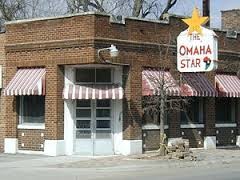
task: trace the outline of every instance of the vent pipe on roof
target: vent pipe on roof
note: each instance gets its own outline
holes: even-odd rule
[[[203,16],[208,16],[210,18],[210,0],[203,0]],[[206,26],[210,26],[210,20],[206,23]]]

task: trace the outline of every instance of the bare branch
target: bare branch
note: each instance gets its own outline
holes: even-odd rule
[[[161,14],[159,18],[161,21],[163,18],[164,14],[168,13],[168,12],[177,2],[177,0],[168,0],[167,3],[166,7],[164,9]]]
[[[132,14],[133,17],[139,17],[140,13],[142,9],[144,0],[134,0],[134,4]]]

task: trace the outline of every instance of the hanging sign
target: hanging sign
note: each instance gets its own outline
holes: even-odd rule
[[[217,69],[218,48],[217,41],[217,37],[214,31],[208,29],[200,26],[208,21],[208,17],[200,17],[199,11],[196,7],[192,12],[192,17],[188,19],[183,19],[184,22],[189,25],[188,29],[180,33],[177,39],[177,67],[180,72],[202,72],[211,71]]]

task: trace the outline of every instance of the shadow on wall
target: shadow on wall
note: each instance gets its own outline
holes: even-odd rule
[[[129,71],[130,73],[130,68],[129,66],[125,66],[123,69],[123,78],[122,76],[123,82],[123,86],[125,93],[124,92],[123,105],[123,139],[134,140],[141,140],[142,138],[142,114],[139,109],[141,108],[141,101],[139,104],[139,102],[136,98],[135,101],[132,99],[131,98],[131,91],[130,76]]]

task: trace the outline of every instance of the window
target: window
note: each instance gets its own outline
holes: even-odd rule
[[[79,83],[111,83],[112,81],[112,70],[109,68],[97,68],[99,69],[93,68],[83,68],[81,69],[76,69],[76,82]]]
[[[237,104],[235,99],[227,98],[216,98],[216,122],[219,123],[235,123],[236,114],[236,108]]]
[[[144,112],[143,117],[143,124],[151,124],[160,125],[159,113],[155,112],[149,113],[151,112]],[[170,113],[166,111],[165,113],[164,124],[164,125],[168,125],[169,114]]]
[[[201,98],[195,97],[190,100],[190,104],[186,107],[185,111],[181,111],[181,124],[202,124],[203,122],[203,108],[204,110],[203,103],[203,98]]]
[[[91,100],[77,100],[76,103],[76,138],[79,139],[79,138],[84,139],[90,139],[91,137],[91,104]]]
[[[21,96],[20,99],[19,110],[20,108],[19,116],[20,114],[20,124],[29,123],[44,123],[45,107],[45,96]]]

